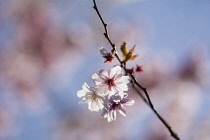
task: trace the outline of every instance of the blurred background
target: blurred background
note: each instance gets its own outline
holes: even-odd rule
[[[80,99],[76,95],[77,91],[81,89],[84,82],[87,82],[90,86],[94,86],[90,76],[101,69],[107,69],[119,64],[115,59],[112,64],[105,63],[99,52],[99,47],[104,47],[108,50],[112,49],[103,35],[104,29],[93,8],[92,0],[0,0],[0,140],[173,140],[167,130],[154,114],[135,92],[129,90],[129,96],[137,102],[132,106],[127,108],[127,117],[118,116],[117,121],[110,123],[100,117],[100,113],[90,112],[86,104],[78,105]],[[111,38],[118,48],[125,41],[130,49],[136,44],[136,53],[139,57],[127,65],[130,69],[138,64],[143,66],[144,72],[136,75],[141,84],[147,88],[156,109],[167,121],[183,140],[210,140],[210,134],[210,49],[210,0],[177,0],[173,1],[163,0],[96,0],[99,9],[108,25]]]

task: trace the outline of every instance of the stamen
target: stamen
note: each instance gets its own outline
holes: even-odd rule
[[[115,103],[112,105],[112,109],[116,110],[121,108],[121,104],[119,103]]]
[[[107,82],[106,82],[109,87],[109,90],[111,90],[111,87],[114,86],[115,86],[114,79],[108,79]]]

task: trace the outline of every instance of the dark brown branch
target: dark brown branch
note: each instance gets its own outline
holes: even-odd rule
[[[132,85],[134,89],[140,96],[146,104],[150,107],[160,120],[165,126],[168,130],[173,138],[177,140],[181,140],[180,139],[177,134],[173,131],[169,125],[160,115],[155,109],[152,103],[148,93],[147,92],[146,88],[145,88],[139,84],[135,77],[131,74],[130,74]],[[112,52],[115,52],[115,56],[118,60],[120,62],[121,66],[124,70],[126,73],[126,67],[124,63],[123,64],[119,57],[117,53],[115,44],[113,43],[112,42],[110,38],[109,39],[109,35],[107,27],[108,26],[104,21],[97,7],[95,0],[93,0],[94,5],[93,7],[98,15],[104,27],[105,31],[104,35],[105,37],[108,41],[112,47]],[[146,98],[142,95],[140,91],[134,86],[136,85],[145,93],[146,97]],[[147,97],[147,101],[146,99]]]
[[[131,75],[132,78],[134,83],[142,90],[143,90],[146,96],[148,101],[150,102],[148,103],[147,101],[147,103],[151,108],[153,111],[161,121],[167,128],[169,131],[170,132],[171,136],[178,140],[180,140],[180,138],[178,136],[172,129],[169,125],[160,115],[156,110],[154,107],[148,94],[146,88],[142,87],[137,81],[133,75]],[[137,89],[136,91],[138,91]]]
[[[133,81],[131,81],[133,89],[137,92],[135,93],[139,93],[138,94],[147,105],[150,106],[150,105],[146,99],[137,88],[137,86],[136,88]]]
[[[105,31],[104,35],[105,37],[108,41],[112,47],[114,49],[111,51],[115,53],[115,57],[117,58],[120,63],[122,63],[119,57],[116,52],[116,48],[115,43],[114,45],[109,37],[109,35],[107,27],[108,26],[104,21],[97,7],[95,0],[93,0],[94,6],[93,7],[98,15],[104,27]]]
[[[148,94],[146,88],[142,87],[138,82],[135,77],[131,74],[132,75],[130,75],[133,80],[134,83],[140,88],[142,89],[140,90],[143,90],[146,96],[148,101],[151,108],[154,109],[154,107]]]

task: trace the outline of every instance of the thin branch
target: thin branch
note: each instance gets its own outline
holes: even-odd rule
[[[107,27],[108,26],[104,21],[97,7],[95,0],[93,0],[94,6],[93,7],[98,15],[103,25],[105,30],[104,35],[105,37],[108,41],[112,47],[114,49],[111,51],[115,53],[115,56],[121,64],[122,66],[122,62],[117,54],[116,47],[114,43],[112,43],[111,38],[110,40],[109,35]]]
[[[130,75],[133,80],[133,81],[137,86],[143,90],[146,96],[148,101],[151,108],[154,109],[154,107],[148,94],[146,88],[142,87],[137,81],[135,77],[131,74],[132,75]]]
[[[133,75],[131,75],[131,76],[134,81],[133,81],[137,86],[143,90],[146,95],[147,98],[149,102],[148,104],[151,108],[152,110],[157,116],[165,126],[166,126],[170,133],[172,137],[173,137],[178,140],[180,140],[180,138],[178,136],[172,129],[169,125],[160,115],[156,110],[154,107],[148,94],[146,88],[142,87],[137,81]],[[138,91],[137,89],[136,91]]]
[[[131,81],[133,89],[137,92],[135,93],[139,93],[138,94],[146,104],[150,107],[150,105],[146,99],[141,93],[135,86],[133,81]]]
[[[180,139],[176,133],[172,130],[170,126],[160,115],[155,109],[152,103],[148,93],[147,92],[146,88],[145,88],[139,84],[135,77],[131,74],[130,74],[132,85],[134,89],[140,96],[143,100],[153,111],[159,119],[165,126],[168,130],[173,138],[177,140],[181,140]],[[105,31],[104,35],[105,37],[108,41],[112,47],[114,49],[111,51],[115,53],[115,56],[118,60],[125,71],[126,73],[126,68],[125,64],[123,64],[119,57],[117,53],[115,44],[113,43],[112,42],[110,38],[109,39],[109,35],[107,27],[108,26],[104,21],[97,7],[95,0],[93,0],[94,5],[93,7],[98,15],[104,27]],[[146,98],[142,95],[140,91],[134,86],[136,85],[145,93],[146,97]],[[147,97],[147,101],[146,99]]]

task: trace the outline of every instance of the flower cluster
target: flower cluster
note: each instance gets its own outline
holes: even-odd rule
[[[92,76],[93,81],[96,86],[97,87],[89,87],[85,82],[83,86],[82,85],[82,90],[80,90],[76,93],[79,98],[83,98],[83,100],[79,103],[86,103],[88,104],[88,108],[89,110],[99,112],[97,111],[102,110],[102,112],[101,116],[105,118],[107,118],[108,122],[110,122],[114,120],[116,120],[117,113],[118,111],[121,115],[126,116],[126,111],[124,107],[124,105],[132,105],[135,103],[133,99],[129,99],[127,98],[128,94],[124,92],[128,91],[128,85],[127,85],[130,81],[129,76],[124,76],[122,72],[122,68],[119,66],[115,66],[108,71],[101,69],[98,73],[94,73]]]

